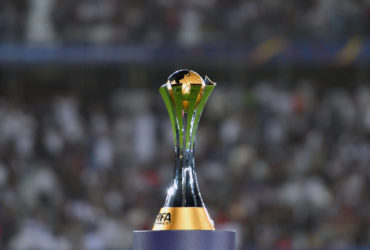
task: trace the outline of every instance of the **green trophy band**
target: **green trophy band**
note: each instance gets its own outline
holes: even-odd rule
[[[159,91],[164,101],[169,114],[173,132],[175,148],[175,173],[173,181],[167,192],[167,197],[164,206],[160,211],[154,223],[153,230],[214,230],[213,222],[210,218],[202,200],[199,190],[196,175],[194,161],[194,145],[199,121],[206,102],[215,85],[208,77],[203,78],[195,72],[190,70],[179,70],[170,75],[166,84],[160,87]]]

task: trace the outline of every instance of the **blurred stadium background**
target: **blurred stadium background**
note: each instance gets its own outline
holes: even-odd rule
[[[188,68],[208,76],[218,84],[207,105],[199,127],[196,151],[196,164],[202,195],[218,229],[237,229],[239,249],[370,249],[370,0],[293,0],[281,1],[263,0],[231,1],[221,0],[159,1],[137,0],[1,0],[0,8],[0,248],[12,250],[75,250],[124,250],[131,249],[133,230],[150,229],[155,217],[165,198],[165,190],[172,178],[174,156],[169,119],[157,89],[175,69]]]

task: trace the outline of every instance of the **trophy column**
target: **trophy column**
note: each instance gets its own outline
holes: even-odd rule
[[[160,210],[154,222],[153,231],[138,231],[134,232],[134,250],[188,250],[235,250],[235,232],[229,231],[215,231],[214,224],[209,215],[202,199],[199,189],[195,170],[194,151],[194,146],[198,124],[206,102],[215,85],[208,77],[202,79],[196,72],[189,70],[179,70],[170,75],[166,84],[160,87],[159,91],[166,105],[170,118],[173,131],[175,150],[175,171],[173,180],[170,186],[167,190],[167,195],[164,206]]]

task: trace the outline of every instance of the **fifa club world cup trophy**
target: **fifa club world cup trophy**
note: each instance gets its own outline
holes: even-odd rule
[[[160,210],[155,220],[154,225],[152,230],[134,232],[134,250],[235,250],[235,232],[215,230],[214,225],[205,207],[199,190],[195,168],[194,153],[194,147],[199,120],[203,111],[206,102],[216,84],[207,77],[204,79],[198,74],[191,70],[179,70],[170,75],[166,83],[160,87],[159,91],[164,101],[169,114],[173,132],[175,151],[175,171],[173,180],[167,190],[167,196],[164,205]]]
[[[176,157],[175,162],[175,172],[173,181],[167,192],[167,197],[164,206],[160,211],[154,223],[153,230],[214,230],[213,222],[210,218],[202,200],[199,189],[195,170],[194,157],[194,145],[199,121],[206,102],[215,85],[207,76],[204,81],[196,72],[189,70],[180,70],[173,73],[168,79],[167,83],[162,86],[159,91],[166,105],[172,125]]]

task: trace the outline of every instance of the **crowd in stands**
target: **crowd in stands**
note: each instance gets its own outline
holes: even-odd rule
[[[251,85],[239,83],[227,88],[225,83],[217,85],[210,98],[200,121],[195,150],[195,162],[201,193],[217,229],[235,229],[238,233],[238,249],[352,249],[370,244],[370,84],[337,87],[303,80],[291,84],[257,80]],[[102,91],[96,96],[88,96],[90,84],[86,83],[69,93],[44,90],[37,96],[25,92],[15,96],[0,92],[0,250],[76,250],[132,250],[132,230],[151,229],[157,213],[164,203],[167,189],[173,177],[174,157],[172,130],[164,104],[157,91],[150,91],[144,83],[139,89],[133,85],[110,89],[101,82]],[[337,41],[354,36],[370,36],[370,1],[338,0],[291,0],[283,1],[261,0],[234,1],[216,0],[161,0],[157,1],[139,0],[0,0],[0,45],[54,46],[115,45],[171,46],[192,47],[214,45],[243,45],[278,36],[294,39],[317,39]],[[5,81],[0,71],[0,90]],[[16,88],[22,85],[13,79]]]
[[[247,88],[238,85],[228,88],[219,83],[210,97],[200,121],[195,151],[196,169],[203,198],[217,229],[237,229],[239,249],[353,249],[360,246],[370,246],[370,86],[362,85],[350,89],[332,87],[320,92],[311,82],[301,81],[289,86],[270,81],[256,83]],[[20,99],[0,96],[0,248],[12,250],[36,249],[41,250],[63,250],[132,249],[132,230],[151,229],[157,212],[164,203],[167,188],[173,178],[174,158],[172,131],[169,119],[159,94],[140,88],[113,89],[103,98],[84,98],[79,92],[33,98],[27,95]]]
[[[295,39],[307,38],[320,39],[341,39],[356,35],[363,36],[368,36],[370,31],[370,1],[340,0],[339,1],[329,0],[320,1],[316,0],[289,0],[281,2],[268,0],[229,1],[221,0],[192,0],[188,1],[168,0],[153,1],[143,0],[131,0],[127,1],[111,0],[1,0],[0,5],[0,42],[4,43],[49,44],[59,45],[68,44],[121,44],[156,46],[178,45],[183,46],[195,46],[213,44],[243,44],[272,37],[279,36]]]

